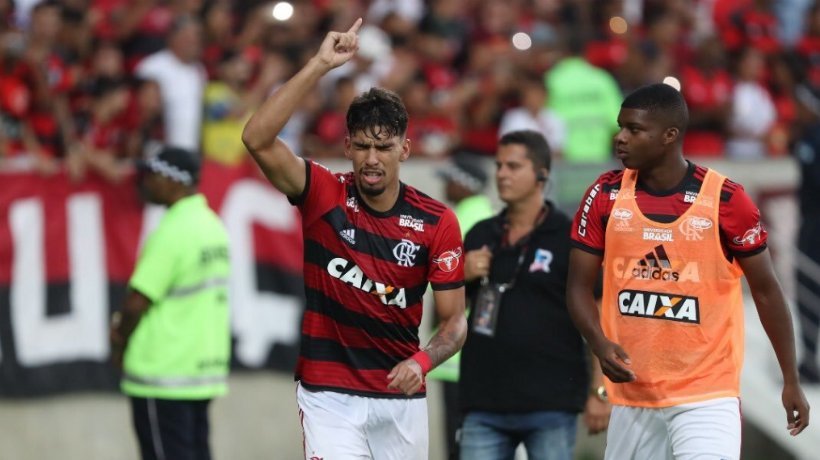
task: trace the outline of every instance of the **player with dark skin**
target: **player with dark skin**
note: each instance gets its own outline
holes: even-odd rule
[[[672,112],[663,117],[656,112],[622,107],[618,119],[619,130],[614,139],[616,156],[626,168],[637,170],[642,184],[654,190],[672,190],[685,178],[688,166],[682,151],[682,131],[676,126],[685,126],[685,120],[675,120]],[[782,403],[786,412],[787,428],[793,437],[801,432],[809,425],[809,406],[799,383],[791,318],[784,294],[775,276],[768,249],[748,257],[738,257],[737,260],[748,282],[763,327],[771,342],[779,363],[783,378]],[[605,336],[600,321],[600,315],[593,296],[593,288],[601,267],[603,257],[573,247],[570,257],[570,271],[568,283],[569,310],[575,323],[600,361],[603,373],[614,383],[632,382],[637,378],[630,366],[629,352]]]
[[[126,293],[122,306],[122,311],[113,316],[110,331],[110,340],[112,348],[112,362],[118,368],[122,368],[123,354],[127,343],[143,315],[151,307],[151,300],[140,292],[130,289]],[[146,201],[168,208],[178,201],[196,193],[196,186],[185,185],[172,180],[156,172],[146,171],[140,180],[141,190]]]

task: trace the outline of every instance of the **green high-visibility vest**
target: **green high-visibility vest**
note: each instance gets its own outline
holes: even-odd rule
[[[126,347],[121,391],[131,396],[168,399],[208,399],[226,393],[230,350],[230,323],[227,291],[230,271],[227,233],[220,219],[208,206],[203,195],[194,195],[175,202],[163,216],[157,228],[147,239],[129,283],[130,288],[146,296],[152,303],[139,322]]]

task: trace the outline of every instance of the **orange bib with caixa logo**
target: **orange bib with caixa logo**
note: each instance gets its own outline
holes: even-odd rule
[[[636,170],[626,169],[606,229],[604,264],[604,285],[601,319],[604,332],[609,339],[621,345],[630,357],[636,380],[629,383],[615,384],[605,381],[610,401],[615,404],[644,407],[665,407],[721,397],[738,397],[743,355],[744,322],[740,279],[743,273],[737,264],[728,262],[721,247],[718,222],[720,193],[725,177],[709,169],[694,204],[673,223],[659,223],[648,219],[638,208],[635,197]]]

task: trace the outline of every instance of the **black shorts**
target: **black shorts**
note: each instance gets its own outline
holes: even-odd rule
[[[143,460],[210,460],[209,437],[208,406],[211,400],[172,400],[131,397],[132,418]]]

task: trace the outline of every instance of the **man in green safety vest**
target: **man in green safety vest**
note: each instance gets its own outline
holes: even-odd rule
[[[148,201],[168,207],[157,227],[146,240],[131,278],[121,312],[113,314],[111,329],[112,359],[122,370],[121,390],[130,397],[134,426],[143,459],[210,459],[208,409],[211,398],[226,394],[230,351],[230,327],[227,291],[230,269],[227,233],[219,217],[209,208],[204,196],[196,192],[199,174],[199,160],[194,153],[174,147],[167,147],[141,165],[141,186]]]

